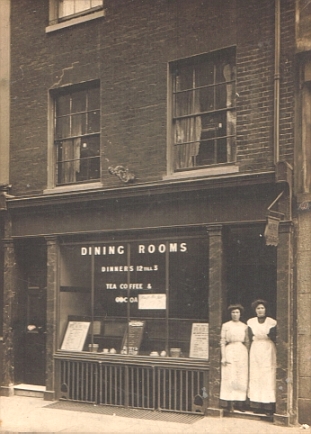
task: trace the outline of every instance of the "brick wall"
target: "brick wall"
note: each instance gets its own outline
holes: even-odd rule
[[[11,166],[12,193],[16,195],[40,194],[47,184],[47,117],[48,89],[99,78],[101,82],[102,124],[102,164],[104,185],[108,187],[123,186],[117,178],[108,174],[107,167],[111,165],[124,164],[136,173],[139,183],[161,180],[166,171],[167,121],[167,66],[169,61],[237,44],[238,109],[237,128],[238,141],[237,158],[241,171],[264,171],[273,169],[273,140],[274,4],[269,0],[219,0],[212,2],[208,0],[131,0],[105,0],[106,17],[48,34],[44,30],[48,23],[48,0],[21,0],[12,3]],[[282,121],[281,154],[284,158],[291,159],[292,153],[292,54],[288,55],[290,48],[282,51],[282,58],[284,65],[282,83]],[[293,36],[294,14],[291,8],[294,0],[288,0],[283,3],[283,20],[287,30],[284,36],[287,45]]]

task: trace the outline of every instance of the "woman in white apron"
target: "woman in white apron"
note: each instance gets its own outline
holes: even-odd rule
[[[250,406],[253,411],[257,413],[264,413],[268,415],[272,415],[275,409],[276,393],[276,353],[275,342],[276,320],[266,316],[267,301],[259,299],[252,303],[252,307],[256,313],[256,317],[252,318],[247,321],[251,343],[249,361],[249,386],[248,395],[250,402]]]
[[[248,381],[248,328],[246,324],[240,321],[240,317],[244,309],[239,303],[228,307],[232,319],[222,325],[221,334],[221,377],[220,400],[221,406],[232,411],[234,408],[245,412],[244,406],[246,397]]]

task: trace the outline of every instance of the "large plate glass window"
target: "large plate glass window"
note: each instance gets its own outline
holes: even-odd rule
[[[100,176],[100,95],[98,83],[82,87],[65,89],[58,93],[55,99],[55,123],[54,140],[56,159],[55,175],[56,185],[61,185],[85,182],[99,180]]]
[[[181,171],[234,162],[235,158],[236,117],[235,62],[235,49],[228,49],[215,52],[211,54],[171,63],[172,105],[172,137],[173,145],[172,160],[173,171]]]
[[[193,237],[148,239],[140,241],[131,241],[68,244],[61,246],[60,305],[60,327],[59,344],[61,348],[69,322],[89,323],[88,334],[83,346],[83,351],[88,351],[94,347],[97,351],[137,356],[142,355],[170,356],[207,358],[207,336],[203,336],[204,342],[201,350],[191,355],[190,345],[194,327],[201,325],[205,331],[208,323],[208,244],[206,238]]]

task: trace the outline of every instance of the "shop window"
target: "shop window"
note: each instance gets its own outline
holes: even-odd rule
[[[99,180],[100,176],[100,106],[99,85],[90,85],[92,86],[66,89],[58,93],[55,97],[54,139],[55,171],[55,185],[62,185],[73,184]]]
[[[170,67],[172,91],[171,99],[172,111],[172,146],[171,159],[173,172],[196,169],[235,162],[236,114],[235,49],[228,49],[215,52],[209,55],[200,56],[193,58],[172,63]]]
[[[138,356],[155,356],[188,357],[208,359],[208,244],[205,238],[188,237],[176,240],[146,240],[139,242],[76,244],[69,244],[61,246],[60,307],[60,326],[59,345],[60,349],[78,351],[97,351],[107,353]],[[68,328],[77,326],[83,334],[83,343],[76,347],[70,347],[70,332]],[[197,338],[202,341],[198,346]]]

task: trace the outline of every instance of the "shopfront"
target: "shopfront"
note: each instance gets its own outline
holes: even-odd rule
[[[214,190],[197,189],[150,196],[125,197],[98,199],[99,193],[84,203],[82,195],[76,199],[35,199],[25,212],[18,200],[11,202],[12,236],[5,238],[6,286],[14,289],[13,297],[6,290],[5,299],[15,313],[13,319],[27,315],[22,308],[25,291],[46,297],[35,301],[46,303],[45,315],[41,315],[46,357],[41,361],[45,366],[45,398],[135,408],[220,415],[219,396],[220,374],[220,325],[227,320],[227,305],[237,301],[245,306],[244,322],[253,315],[249,305],[255,298],[262,297],[269,301],[269,315],[278,319],[278,337],[277,348],[279,361],[277,411],[281,420],[286,419],[292,384],[287,381],[292,351],[290,326],[284,313],[292,310],[290,275],[291,223],[280,222],[278,246],[268,246],[265,241],[266,211],[277,195],[270,177],[262,182],[227,188],[219,187]],[[2,393],[14,382],[25,381],[25,373],[16,361],[13,372],[9,364],[5,367]],[[16,328],[4,349],[8,361],[11,357],[10,348],[14,348],[15,361],[20,350],[13,345],[22,334]],[[12,316],[5,316],[6,331],[12,325]],[[34,298],[30,298],[28,311],[32,312]]]

